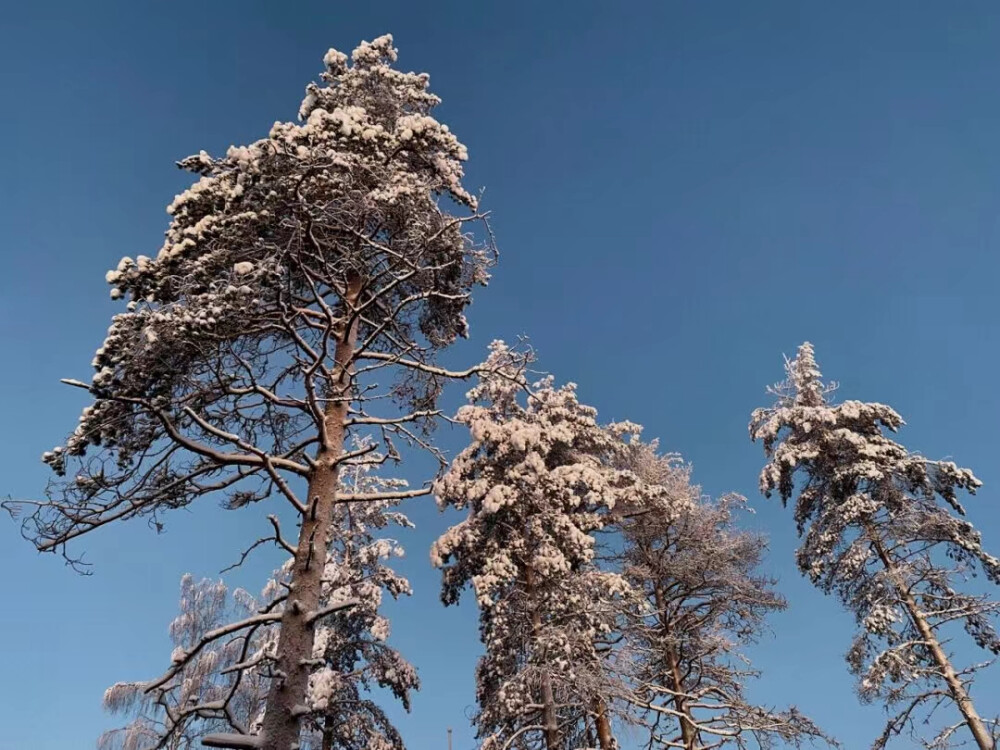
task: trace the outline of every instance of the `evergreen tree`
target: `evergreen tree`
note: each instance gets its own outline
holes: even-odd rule
[[[928,748],[953,747],[967,732],[980,750],[996,748],[997,721],[984,719],[974,704],[969,689],[979,665],[957,666],[948,646],[952,631],[960,624],[974,643],[991,654],[1000,654],[1000,640],[994,626],[998,603],[984,596],[962,591],[965,576],[981,570],[992,583],[1000,583],[1000,560],[984,551],[978,531],[966,519],[957,494],[963,490],[973,493],[981,484],[971,472],[951,462],[928,460],[887,437],[883,430],[895,432],[904,422],[888,405],[853,401],[831,404],[828,397],[834,387],[823,384],[811,344],[805,343],[786,365],[787,381],[770,389],[778,398],[772,407],[754,411],[750,425],[751,439],[761,440],[768,460],[759,480],[763,494],[778,493],[784,503],[794,498],[795,518],[803,542],[797,552],[798,567],[823,591],[837,595],[856,618],[860,630],[846,658],[864,702],[882,701],[892,715],[873,747],[878,750],[903,731],[915,732],[915,723],[945,704],[955,710],[957,721],[946,725],[932,740],[920,740]]]
[[[354,456],[344,444],[356,431],[381,430],[389,457],[399,457],[394,440],[434,450],[427,433],[439,413],[435,402],[447,379],[469,377],[477,370],[449,371],[435,364],[436,354],[468,331],[464,313],[474,286],[486,283],[494,248],[473,244],[470,229],[484,222],[475,198],[461,186],[466,149],[431,113],[440,100],[428,91],[428,75],[395,71],[396,51],[388,34],[355,49],[351,58],[333,49],[326,53],[322,85],[310,84],[299,113],[301,124],[276,122],[266,138],[214,158],[203,151],[179,163],[201,178],[172,202],[165,242],[156,257],[124,258],[107,276],[113,299],[128,299],[127,311],[115,316],[94,361],[92,382],[66,381],[88,391],[94,399],[66,443],[43,456],[58,477],[45,502],[32,503],[23,532],[42,550],[66,552],[68,543],[106,524],[142,516],[160,528],[162,514],[211,494],[228,493],[234,508],[271,497],[286,501],[301,520],[297,543],[282,542],[295,556],[288,573],[289,605],[282,608],[267,709],[259,735],[218,738],[218,746],[264,746],[271,750],[292,750],[298,743],[322,588],[323,558],[337,503],[428,494],[429,488],[354,495],[337,493],[339,468]]]
[[[635,426],[622,424],[612,432],[597,425],[595,409],[579,404],[573,383],[557,389],[549,377],[532,386],[523,406],[519,399],[528,387],[521,372],[501,367],[509,352],[502,343],[495,343],[489,362],[495,374],[484,378],[469,394],[470,403],[459,411],[456,420],[468,426],[473,442],[454,459],[448,472],[434,485],[439,506],[468,510],[466,519],[449,529],[433,546],[432,561],[443,570],[443,601],[455,604],[465,586],[472,585],[478,605],[485,655],[478,664],[476,728],[484,748],[565,750],[598,745],[604,750],[615,747],[611,715],[622,687],[608,665],[609,640],[616,623],[617,599],[629,591],[620,574],[600,570],[595,563],[596,532],[613,521],[612,513],[618,504],[644,502],[648,491],[631,473],[613,468],[615,456],[625,446],[620,436]]]

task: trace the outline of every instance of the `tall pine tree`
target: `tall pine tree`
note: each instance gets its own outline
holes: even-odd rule
[[[23,531],[40,549],[65,553],[69,543],[109,523],[142,516],[159,526],[161,514],[209,495],[228,493],[233,507],[265,499],[287,503],[299,520],[298,541],[286,543],[294,555],[263,726],[254,738],[233,734],[232,746],[290,750],[298,746],[322,587],[323,556],[337,503],[429,494],[429,488],[360,494],[338,493],[339,468],[353,457],[345,442],[355,433],[379,430],[391,457],[399,441],[434,450],[426,434],[439,413],[435,402],[446,380],[471,376],[475,370],[452,372],[437,365],[435,355],[469,330],[464,316],[473,288],[486,282],[494,248],[473,243],[472,228],[485,222],[474,197],[461,186],[466,149],[431,113],[440,100],[428,91],[429,76],[395,70],[396,51],[388,35],[356,47],[351,58],[333,49],[326,54],[322,85],[310,84],[296,123],[276,122],[266,138],[215,158],[203,152],[179,163],[201,177],[168,206],[172,220],[159,254],[124,258],[107,276],[113,298],[127,300],[127,310],[115,316],[94,361],[91,382],[68,381],[93,397],[66,443],[43,456],[58,476],[47,501],[32,504]]]
[[[597,424],[595,410],[579,403],[573,384],[555,388],[550,377],[528,389],[520,371],[501,367],[509,352],[502,343],[495,343],[490,360],[492,373],[469,393],[471,404],[460,409],[456,420],[467,425],[473,439],[434,488],[440,506],[467,510],[467,518],[446,532],[433,546],[432,559],[443,571],[445,604],[454,604],[467,584],[473,587],[478,605],[485,654],[477,666],[477,731],[486,748],[494,750],[570,750],[585,746],[613,750],[612,713],[623,687],[607,661],[620,597],[627,595],[628,586],[618,573],[600,570],[595,563],[596,532],[614,522],[616,506],[645,502],[649,492],[659,493],[613,465],[624,444],[621,435],[635,427],[627,424],[610,431]]]
[[[824,592],[835,594],[856,617],[860,629],[847,658],[862,700],[883,702],[892,715],[873,747],[878,750],[904,731],[915,731],[915,723],[945,704],[956,718],[924,745],[930,748],[948,748],[970,736],[980,750],[995,750],[998,721],[984,718],[973,701],[969,688],[979,664],[959,666],[947,646],[957,625],[963,627],[972,642],[991,654],[1000,654],[1000,640],[994,626],[999,602],[962,589],[965,576],[981,570],[992,583],[1000,583],[1000,560],[984,551],[978,531],[966,519],[957,494],[963,490],[973,493],[981,484],[971,472],[950,462],[928,460],[887,437],[883,430],[895,432],[904,422],[896,412],[883,404],[848,401],[833,405],[828,398],[834,387],[823,384],[811,344],[805,343],[786,365],[787,380],[769,390],[778,397],[774,406],[754,411],[750,424],[751,439],[762,441],[768,461],[760,476],[761,491],[768,496],[777,491],[784,503],[794,499],[794,516],[803,541],[797,552],[798,567]]]

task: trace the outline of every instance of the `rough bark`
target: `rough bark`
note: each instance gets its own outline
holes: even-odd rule
[[[868,535],[881,561],[894,584],[916,629],[927,645],[943,677],[953,701],[964,719],[980,750],[996,750],[989,730],[977,711],[969,694],[958,675],[924,613],[908,588],[898,575],[896,567],[877,534],[869,527]]]
[[[351,387],[350,368],[357,337],[357,325],[352,315],[361,287],[360,277],[349,278],[345,302],[346,329],[337,340],[334,356],[338,393],[334,393],[324,412],[326,443],[321,445],[308,486],[308,511],[302,520],[295,559],[290,579],[289,603],[282,615],[276,661],[278,676],[272,683],[267,700],[261,735],[268,750],[297,750],[300,739],[300,711],[296,708],[305,705],[310,668],[306,662],[312,655],[315,624],[308,621],[308,615],[318,609],[321,593],[321,583],[338,483],[338,461],[343,451],[346,418],[348,411],[347,391]]]

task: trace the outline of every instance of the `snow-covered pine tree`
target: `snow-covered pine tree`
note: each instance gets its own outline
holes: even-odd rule
[[[522,406],[527,385],[522,374],[502,367],[510,355],[502,342],[495,342],[488,362],[497,374],[483,377],[455,418],[470,429],[473,442],[455,458],[446,474],[434,486],[439,505],[468,511],[466,519],[451,528],[432,547],[432,562],[443,569],[443,601],[453,605],[467,585],[472,585],[480,611],[480,630],[486,653],[477,666],[477,712],[474,722],[484,749],[565,750],[582,747],[615,748],[611,720],[621,687],[607,664],[608,641],[614,629],[618,598],[629,590],[621,575],[600,570],[594,563],[595,534],[611,520],[616,505],[645,502],[648,490],[630,472],[613,469],[615,454],[625,446],[620,436],[636,428],[630,424],[607,430],[597,424],[595,409],[579,404],[573,383],[557,388],[549,377],[534,385]]]
[[[932,461],[911,452],[885,435],[883,430],[896,431],[904,422],[888,405],[850,401],[832,405],[828,397],[834,387],[823,384],[811,344],[804,343],[793,360],[786,360],[786,381],[769,389],[778,398],[774,406],[754,411],[750,424],[751,439],[762,441],[768,461],[759,478],[762,492],[769,497],[776,490],[785,503],[794,497],[796,522],[803,541],[797,553],[798,567],[823,591],[836,594],[856,618],[860,629],[847,657],[850,669],[859,679],[859,695],[865,702],[883,701],[891,717],[873,747],[878,750],[907,729],[928,748],[953,747],[967,731],[980,750],[996,748],[997,721],[983,718],[971,699],[969,687],[979,665],[957,666],[946,646],[957,626],[963,627],[973,642],[992,654],[1000,654],[1000,640],[993,625],[1000,603],[986,597],[961,591],[963,579],[980,569],[992,583],[1000,583],[1000,561],[983,550],[979,532],[967,521],[957,493],[962,489],[972,493],[981,485],[972,472],[947,461]],[[941,706],[951,704],[957,718],[931,740],[917,738],[915,725]]]
[[[239,588],[230,595],[223,581],[196,581],[188,574],[181,581],[180,615],[170,624],[170,635],[175,647],[170,669],[156,681],[116,684],[105,693],[105,706],[113,711],[135,716],[127,726],[105,733],[99,742],[99,750],[192,750],[202,742],[211,746],[238,744],[233,734],[245,738],[248,747],[256,747],[278,644],[277,619],[287,603],[290,564],[284,565],[267,584],[259,600]],[[379,612],[384,592],[395,598],[411,593],[409,583],[385,562],[404,553],[399,543],[382,535],[388,526],[410,527],[408,519],[394,508],[398,501],[378,501],[351,506],[337,505],[323,576],[320,609],[333,609],[351,601],[354,605],[317,620],[306,699],[301,710],[303,750],[403,750],[402,738],[370,691],[375,686],[388,690],[409,710],[411,692],[419,687],[415,669],[388,643],[389,621]],[[344,466],[339,479],[342,492],[386,492],[406,485],[400,480],[381,479],[371,471],[381,457],[371,453]],[[233,629],[229,623],[256,617],[262,620],[252,627]],[[360,439],[354,446],[358,450],[372,444]]]
[[[338,467],[351,457],[343,441],[356,430],[380,429],[392,456],[398,455],[390,438],[433,449],[426,432],[437,416],[436,398],[447,379],[470,377],[476,370],[454,372],[435,365],[435,354],[468,331],[464,313],[474,286],[487,283],[493,244],[474,245],[470,228],[485,221],[475,198],[461,186],[466,149],[431,113],[440,100],[428,91],[428,75],[395,71],[396,51],[388,34],[355,49],[351,58],[333,49],[324,57],[323,85],[310,84],[299,113],[301,124],[276,122],[267,138],[213,158],[204,151],[179,163],[201,178],[172,202],[165,244],[155,257],[124,258],[107,276],[113,298],[128,298],[128,311],[114,316],[105,341],[96,354],[92,382],[65,381],[88,391],[94,399],[66,443],[43,456],[58,477],[45,502],[30,503],[23,533],[41,550],[66,552],[68,543],[108,523],[143,516],[159,528],[161,514],[210,494],[228,493],[234,506],[270,498],[284,499],[301,519],[298,543],[281,542],[294,552],[289,605],[283,609],[272,685],[260,741],[271,750],[290,750],[299,740],[299,707],[305,698],[323,568],[316,560],[325,546],[336,503],[382,497],[336,493]],[[388,493],[392,497],[428,494],[427,488]]]
[[[703,497],[700,488],[691,483],[690,468],[675,455],[659,453],[657,441],[630,443],[623,465],[645,481],[664,487],[663,503],[649,504],[636,514],[622,517],[622,544],[612,560],[636,595],[624,617],[620,664],[630,686],[629,700],[649,734],[647,748],[705,749],[723,747],[767,749],[779,744],[800,747],[805,741],[828,740],[815,724],[793,707],[782,711],[751,704],[745,694],[745,684],[759,675],[739,649],[757,640],[766,626],[766,616],[787,606],[770,580],[758,572],[766,546],[763,536],[736,528],[734,513],[746,504],[744,498],[731,494],[713,501]]]

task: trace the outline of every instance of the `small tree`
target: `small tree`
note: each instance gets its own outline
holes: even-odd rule
[[[205,579],[198,582],[189,573],[181,578],[180,613],[170,624],[169,631],[175,657],[192,653],[168,682],[153,690],[146,690],[146,684],[139,682],[117,683],[105,692],[104,707],[115,714],[130,714],[134,717],[126,726],[103,733],[98,742],[98,750],[148,750],[155,747],[170,750],[190,750],[198,746],[204,733],[240,726],[246,731],[263,707],[267,682],[259,671],[230,669],[258,650],[264,638],[258,630],[208,637],[234,617],[242,618],[258,613],[259,605],[245,592],[238,589],[231,595],[223,582]]]
[[[292,558],[270,580],[259,601],[239,588],[230,597],[223,582],[206,580],[196,583],[190,574],[181,579],[181,614],[171,623],[170,634],[175,646],[171,668],[160,679],[145,683],[120,683],[107,690],[104,703],[111,711],[137,714],[126,727],[106,733],[99,742],[100,750],[187,750],[200,741],[216,746],[231,733],[250,738],[259,732],[278,645],[277,616],[285,608]],[[379,611],[384,591],[395,597],[410,593],[409,583],[384,562],[404,552],[394,540],[375,535],[390,524],[410,526],[409,520],[387,501],[338,507],[323,576],[321,606],[330,613],[317,621],[306,700],[300,711],[304,727],[302,747],[317,750],[404,750],[401,737],[377,702],[367,694],[376,685],[388,690],[409,710],[411,692],[419,686],[414,668],[387,642],[389,622]],[[384,480],[370,474],[371,460],[347,464],[340,480],[342,492],[378,492],[404,485],[400,480]],[[241,622],[248,618],[260,620],[255,627],[234,629],[229,621],[235,618]]]
[[[485,655],[477,665],[477,732],[487,748],[545,748],[551,750],[599,745],[605,750],[614,748],[611,713],[620,689],[607,664],[607,641],[615,626],[616,598],[628,593],[622,576],[599,570],[594,563],[595,533],[612,520],[616,505],[643,501],[647,490],[629,473],[614,469],[611,462],[624,445],[619,435],[635,426],[621,425],[614,434],[596,424],[594,409],[579,404],[572,384],[556,389],[549,377],[534,386],[523,407],[517,399],[527,385],[518,373],[507,372],[505,377],[486,377],[468,394],[471,404],[460,409],[456,419],[469,427],[473,440],[435,485],[439,506],[468,510],[468,518],[447,531],[432,547],[432,561],[443,570],[443,601],[453,605],[469,583],[477,596]],[[504,345],[496,343],[489,360],[498,371],[508,355]]]
[[[764,537],[735,528],[733,515],[746,501],[732,494],[713,502],[702,498],[700,489],[690,483],[690,469],[675,456],[659,454],[655,443],[632,443],[625,464],[644,480],[663,486],[668,502],[648,505],[640,513],[622,519],[623,546],[614,561],[637,597],[622,624],[625,637],[622,662],[632,688],[629,698],[650,734],[647,746],[699,750],[726,746],[769,748],[777,741],[800,747],[805,740],[826,739],[822,732],[794,707],[782,712],[751,704],[745,696],[745,683],[759,675],[739,649],[759,637],[769,613],[786,608],[785,600],[773,590],[775,582],[757,573],[766,545]]]
[[[952,627],[960,624],[977,645],[994,654],[1000,653],[1000,641],[993,624],[999,603],[960,590],[961,579],[979,569],[994,583],[1000,582],[1000,561],[983,550],[979,534],[967,520],[957,495],[962,488],[973,494],[981,484],[971,472],[950,462],[932,461],[911,452],[884,435],[883,428],[895,432],[904,422],[896,412],[882,404],[847,401],[833,406],[827,399],[834,387],[823,384],[811,344],[805,343],[786,365],[787,381],[770,389],[778,398],[774,407],[755,410],[749,427],[752,440],[762,440],[768,461],[760,477],[761,489],[767,497],[776,490],[784,503],[795,497],[795,517],[803,542],[797,553],[798,567],[823,591],[836,594],[856,618],[861,629],[847,656],[850,671],[859,677],[859,694],[864,701],[881,701],[894,712],[874,746],[878,750],[906,729],[914,730],[915,717],[947,704],[957,709],[960,719],[923,744],[929,748],[952,747],[961,728],[966,727],[980,750],[995,749],[997,722],[983,719],[973,703],[968,687],[979,664],[960,669],[946,647]],[[796,493],[797,473],[803,481]]]
[[[428,75],[394,71],[396,52],[388,35],[358,46],[351,57],[330,49],[325,58],[324,85],[310,85],[300,111],[301,124],[276,123],[267,138],[214,159],[204,152],[179,163],[202,177],[167,208],[173,219],[157,257],[124,258],[107,276],[113,298],[129,298],[127,312],[115,316],[93,363],[96,372],[90,384],[67,380],[94,396],[66,444],[43,456],[59,477],[45,502],[33,503],[23,531],[41,550],[66,552],[67,543],[108,523],[143,516],[159,527],[162,513],[211,494],[228,493],[232,507],[276,496],[287,502],[301,520],[297,544],[275,536],[293,555],[266,713],[257,743],[272,750],[291,750],[297,744],[321,593],[322,559],[336,503],[428,494],[429,488],[383,493],[337,493],[339,466],[358,455],[344,450],[345,439],[358,430],[380,429],[390,458],[399,457],[393,438],[433,450],[426,433],[437,416],[436,399],[447,379],[469,377],[477,370],[450,371],[435,365],[435,354],[468,331],[464,314],[473,286],[486,283],[494,247],[473,245],[468,229],[485,218],[460,182],[467,149],[430,114],[440,99],[428,92]],[[464,213],[450,214],[438,200],[449,200]]]

